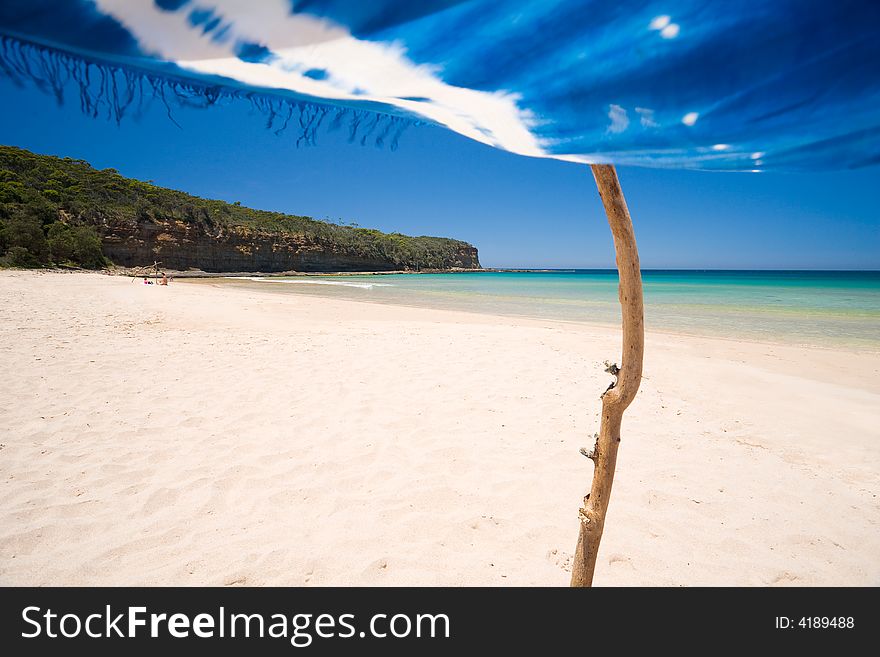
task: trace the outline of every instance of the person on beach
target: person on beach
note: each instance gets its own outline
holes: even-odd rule
[[[150,285],[154,284],[150,281],[149,281],[147,277],[144,277],[144,281],[143,279],[144,284]]]
[[[168,284],[168,279],[165,273],[163,272],[161,273],[162,277],[159,283],[159,285],[167,286]]]

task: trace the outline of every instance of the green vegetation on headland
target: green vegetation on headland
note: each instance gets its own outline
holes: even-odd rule
[[[38,166],[42,158],[14,148],[0,147],[0,265],[19,267],[38,267],[48,265],[73,265],[93,269],[102,267],[107,263],[102,253],[100,237],[94,227],[86,225],[72,225],[62,220],[64,211],[80,190],[60,168]]]
[[[108,265],[108,259],[121,266],[141,266],[160,260],[167,269],[202,269],[206,271],[327,271],[479,268],[476,249],[465,242],[439,237],[414,237],[351,226],[343,226],[306,217],[251,209],[236,203],[205,199],[122,176],[114,169],[96,170],[83,160],[39,155],[14,147],[0,146],[0,266],[26,267],[65,265],[98,268]]]

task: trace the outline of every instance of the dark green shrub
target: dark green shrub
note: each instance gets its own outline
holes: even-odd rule
[[[13,248],[20,247],[31,253],[38,264],[47,262],[49,254],[48,245],[41,222],[32,216],[13,216],[4,221],[4,240],[7,246],[7,252],[11,252]]]
[[[74,256],[72,259],[74,263],[85,268],[94,269],[98,269],[104,266],[106,262],[102,252],[100,237],[93,228],[86,226],[78,226],[70,229]]]
[[[75,247],[72,232],[68,226],[60,222],[57,222],[50,225],[47,233],[47,239],[50,255],[52,261],[59,264],[73,261],[75,256]]]
[[[4,258],[3,258],[8,266],[16,267],[29,268],[39,267],[41,264],[37,257],[26,248],[21,246],[11,246],[8,249]]]

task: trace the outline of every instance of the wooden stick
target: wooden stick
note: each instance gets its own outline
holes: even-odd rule
[[[594,474],[590,492],[584,499],[584,506],[579,510],[580,528],[573,564],[571,586],[578,588],[591,586],[614,477],[623,414],[636,395],[642,375],[644,340],[643,296],[638,253],[633,226],[619,182],[614,165],[590,165],[607,215],[614,241],[619,279],[619,300],[622,311],[623,346],[621,367],[610,365],[606,371],[617,376],[617,381],[602,394],[602,415],[599,433],[592,451],[581,451],[594,462]]]

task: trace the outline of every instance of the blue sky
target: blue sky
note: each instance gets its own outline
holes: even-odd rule
[[[0,77],[0,142],[41,153],[85,159],[98,168],[112,167],[129,176],[206,197],[237,201],[247,206],[346,221],[387,231],[447,236],[466,240],[478,246],[484,267],[613,267],[611,238],[589,169],[582,165],[514,156],[429,126],[412,127],[403,134],[398,151],[348,144],[345,133],[321,133],[316,147],[296,148],[296,130],[277,137],[245,102],[208,110],[174,109],[175,124],[168,120],[163,106],[153,103],[139,120],[127,117],[121,125],[83,116],[73,93],[60,109],[52,98],[32,88],[19,89]],[[622,168],[618,171],[634,220],[644,268],[771,268],[880,269],[880,166],[861,170],[817,174],[719,173]]]

